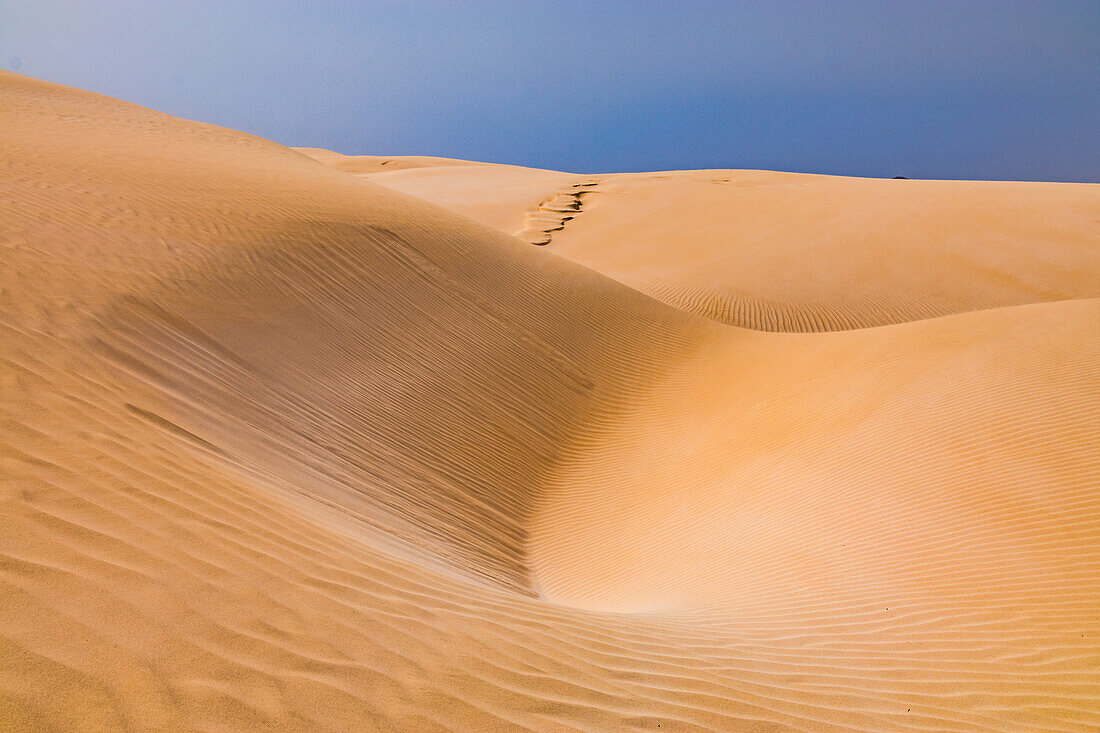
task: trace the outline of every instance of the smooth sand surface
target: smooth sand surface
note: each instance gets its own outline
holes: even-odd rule
[[[505,166],[458,168],[435,165],[402,175],[369,175],[370,180],[446,206],[583,264],[676,307],[727,323],[759,330],[810,332],[854,329],[1012,305],[1100,297],[1097,252],[1100,248],[1100,197],[1094,184],[889,180],[738,170],[713,170],[583,176],[562,174],[556,182],[546,171]]]
[[[0,72],[0,211],[3,414],[0,467],[0,730],[733,730],[1086,731],[1100,725],[1100,299],[1100,185],[862,180],[740,170],[584,176],[503,166],[294,151],[242,133],[187,121],[77,90]]]

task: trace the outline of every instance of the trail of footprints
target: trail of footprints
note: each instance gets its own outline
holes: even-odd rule
[[[524,228],[515,236],[532,244],[542,246],[550,243],[553,232],[562,230],[567,222],[573,219],[582,209],[583,197],[593,192],[599,181],[595,179],[588,179],[574,184],[569,188],[540,203],[536,209],[528,214]]]

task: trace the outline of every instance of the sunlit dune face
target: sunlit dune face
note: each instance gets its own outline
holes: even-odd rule
[[[4,403],[0,453],[0,726],[20,730],[1084,730],[1098,728],[1100,601],[1100,308],[1096,186],[867,180],[752,171],[699,171],[591,176],[442,159],[297,152],[243,133],[182,120],[89,93],[0,73],[0,248],[0,380]]]

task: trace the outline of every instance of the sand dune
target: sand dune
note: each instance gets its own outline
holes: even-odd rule
[[[554,251],[679,308],[730,324],[759,330],[807,332],[841,330],[903,322],[975,310],[1060,300],[1100,297],[1096,253],[1100,246],[1100,192],[1092,184],[888,180],[738,170],[715,170],[567,177],[555,182],[545,171],[496,166],[479,169],[432,167],[419,170],[414,177],[368,175],[372,181],[441,204],[536,244],[552,244]],[[514,189],[525,186],[523,199]]]
[[[1097,186],[878,181],[739,171],[584,176],[503,166],[293,151],[248,135],[167,116],[107,98],[6,73],[0,75],[3,419],[0,518],[0,721],[7,730],[437,730],[1095,730],[1100,724],[1100,313]]]

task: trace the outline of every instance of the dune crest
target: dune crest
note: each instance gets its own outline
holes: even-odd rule
[[[1100,207],[1100,187],[1090,184],[865,179],[745,170],[710,170],[564,177],[554,182],[545,171],[493,165],[479,170],[426,168],[413,178],[365,176],[377,183],[433,201],[539,245],[553,244],[554,253],[579,262],[673,306],[726,323],[758,330],[801,332],[850,330],[1012,305],[1100,297],[1096,259],[1100,238],[1095,216]],[[521,201],[513,194],[520,181],[543,188]],[[517,227],[516,207],[526,207],[525,225]]]
[[[1088,730],[1100,726],[1100,546],[1100,315],[1095,186],[878,181],[732,171],[586,176],[486,164],[297,152],[267,141],[9,73],[0,73],[0,211],[3,413],[0,519],[0,721],[13,730],[167,729],[398,730]],[[909,221],[885,256],[879,246],[903,206]]]

